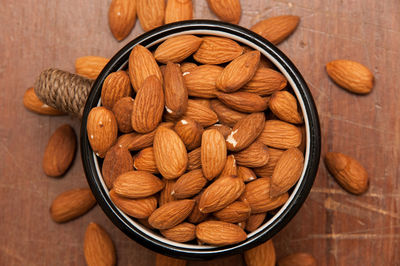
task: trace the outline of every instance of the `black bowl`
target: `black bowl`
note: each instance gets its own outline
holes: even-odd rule
[[[312,96],[302,76],[290,60],[277,48],[259,35],[239,26],[216,21],[204,20],[194,20],[190,21],[179,22],[163,26],[143,34],[136,38],[119,51],[110,61],[103,70],[94,83],[86,104],[83,115],[81,129],[81,146],[82,160],[88,183],[99,205],[116,226],[128,236],[149,249],[163,254],[186,259],[210,259],[218,256],[239,253],[256,246],[270,239],[290,221],[302,205],[309,193],[315,178],[319,163],[320,153],[320,129],[318,115]],[[93,152],[90,146],[86,129],[87,118],[90,110],[99,105],[102,85],[108,74],[119,70],[127,66],[129,55],[133,47],[138,44],[148,47],[159,43],[167,38],[182,34],[213,35],[227,37],[258,50],[270,60],[284,74],[298,99],[304,117],[307,139],[305,153],[305,165],[302,176],[292,190],[289,199],[283,207],[260,228],[248,235],[246,240],[235,245],[218,247],[210,246],[201,246],[194,244],[183,244],[170,241],[140,225],[119,210],[110,199],[107,188],[102,179],[98,159]]]

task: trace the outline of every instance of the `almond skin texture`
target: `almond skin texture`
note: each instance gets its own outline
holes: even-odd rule
[[[296,148],[291,148],[284,152],[278,161],[274,170],[271,180],[271,186],[270,197],[276,197],[286,192],[297,182],[300,177],[303,170],[304,164],[304,157],[302,152]]]
[[[203,37],[203,41],[199,48],[193,56],[194,59],[198,62],[204,64],[216,65],[225,63],[233,60],[243,54],[243,48],[239,44],[232,40],[227,38],[209,36]]]
[[[196,235],[198,239],[202,242],[212,245],[221,246],[225,245],[229,245],[241,242],[246,240],[247,236],[245,232],[244,232],[242,228],[234,224],[221,221],[207,221],[199,224],[196,228]]]
[[[158,253],[156,255],[156,266],[186,266],[187,262],[186,260],[183,260],[170,257],[162,255]]]
[[[161,71],[152,53],[146,48],[140,45],[136,45],[132,50],[129,59],[129,67],[128,71],[131,82],[135,92],[138,92],[141,88],[144,81],[150,76],[155,75],[163,83],[162,75]],[[148,0],[138,0],[138,2],[142,2],[142,1],[146,2]]]
[[[368,188],[369,184],[368,174],[363,166],[359,162],[347,155],[340,153],[332,152],[328,152],[325,156],[324,161],[326,166],[330,173],[334,176],[336,181],[345,189],[349,192],[357,195],[366,192]]]
[[[164,24],[165,8],[165,0],[137,0],[137,13],[139,20],[140,24],[144,31],[149,31]]]
[[[256,112],[260,112],[266,110],[268,106],[267,101],[257,94],[245,92],[236,92],[232,93],[219,93],[217,96],[220,101],[229,107],[240,112],[251,113]]]
[[[255,231],[257,228],[261,226],[265,219],[266,215],[265,211],[264,213],[253,214],[247,219],[246,224],[246,228],[245,226],[246,231],[251,232]]]
[[[301,144],[302,136],[301,130],[295,126],[291,124],[282,121],[276,120],[267,120],[263,129],[258,139],[258,140],[266,145],[274,148],[283,149],[288,149],[293,147],[297,147]]]
[[[217,15],[217,17],[223,21],[235,24],[238,24],[241,16],[241,8],[240,1],[238,0],[207,0],[209,8]]]
[[[295,97],[290,93],[286,91],[280,91],[275,93],[270,97],[269,102],[269,107],[272,112],[280,119],[287,122],[295,124],[301,124],[303,121],[302,117],[298,111],[297,101]]]
[[[160,193],[159,200],[159,206],[161,206],[167,203],[175,200],[175,199],[172,194],[173,189],[176,182],[176,180],[173,180],[163,179],[164,184],[165,182],[165,186],[163,189]]]
[[[70,166],[75,156],[76,146],[76,135],[72,127],[66,124],[59,127],[52,135],[49,140],[44,153],[42,164],[45,174],[49,176],[56,177],[63,175],[67,170]]]
[[[217,80],[216,85],[219,90],[226,92],[232,92],[236,91],[252,79],[255,73],[258,68],[260,57],[260,51],[253,51],[244,54],[238,57],[231,62],[226,66],[221,74]]]
[[[195,195],[200,192],[207,182],[207,180],[203,175],[202,170],[198,169],[189,172],[181,176],[174,185],[171,193],[174,197],[175,198],[180,199],[189,198]]]
[[[202,136],[201,147],[201,158],[202,170],[205,177],[209,180],[211,180],[217,176],[223,169],[225,165],[227,154],[226,144],[223,136],[218,130],[214,129],[209,129],[204,132]]]
[[[196,122],[192,119],[188,117],[182,119],[177,122],[174,128],[175,132],[177,133],[184,143],[187,149],[190,150],[200,147],[203,130],[204,130],[203,127]]]
[[[283,153],[285,151],[283,150],[272,148],[268,148],[269,158],[268,163],[264,166],[256,168],[253,168],[253,170],[256,174],[257,175],[261,177],[272,177],[273,172],[275,168],[276,164]]]
[[[181,35],[174,37],[170,38],[165,41],[160,45],[158,47],[154,53],[154,56],[157,61],[165,64],[170,61],[174,63],[181,62],[195,52],[199,47],[202,42],[202,38],[197,37],[193,35]]]
[[[239,152],[234,154],[236,160],[238,165],[240,165],[250,167],[260,167],[266,165],[268,162],[269,158],[268,147],[261,143],[262,142],[254,141],[250,146],[243,150]]]
[[[275,249],[272,240],[270,240],[254,248],[248,250],[244,252],[244,258],[247,266],[275,266],[276,264],[276,258]]]
[[[42,102],[37,96],[34,90],[34,88],[28,88],[24,95],[23,102],[24,106],[29,110],[38,114],[45,115],[50,115],[54,116],[58,115],[62,115],[65,114],[52,107]]]
[[[245,186],[243,182],[240,178],[232,176],[222,176],[208,186],[203,193],[200,199],[199,204],[199,208],[201,212],[205,213],[209,213],[214,212],[220,210],[224,208],[236,200],[244,192]]]
[[[162,176],[167,179],[174,179],[182,175],[185,171],[187,167],[188,158],[186,149],[184,143],[174,131],[165,127],[158,127],[154,140],[153,148],[157,167]]]
[[[144,82],[141,88],[137,93],[133,106],[131,118],[133,128],[136,132],[141,133],[147,133],[155,129],[161,121],[164,108],[164,94],[161,83],[155,75],[154,75],[147,78]]]
[[[211,126],[206,129],[215,129],[219,131],[223,136],[225,138],[231,133],[232,129],[229,127],[223,124],[215,124]]]
[[[150,196],[154,194],[163,189],[165,184],[157,177],[145,171],[129,171],[117,177],[113,184],[113,188],[116,194],[123,197],[132,198],[141,198]]]
[[[226,222],[233,223],[237,223],[245,221],[250,215],[251,209],[248,203],[243,202],[239,201],[234,202],[223,209],[214,213],[213,215],[220,220]]]
[[[165,14],[165,24],[167,24],[175,22],[187,20],[191,20],[193,17],[193,5],[192,0],[169,0],[167,2]]]
[[[112,266],[116,265],[116,254],[114,246],[112,241],[110,237],[106,231],[101,227],[95,223],[91,222],[88,226],[85,233],[84,242],[84,252],[86,264],[89,266]]]
[[[245,113],[239,112],[230,108],[217,99],[213,99],[212,101],[211,99],[211,107],[213,110],[217,115],[220,122],[230,127],[234,127],[237,122],[243,118],[247,116],[247,114]]]
[[[185,222],[169,229],[164,230],[160,230],[161,234],[168,239],[172,240],[172,241],[184,243],[192,240],[195,239],[195,230],[196,226],[190,223]]]
[[[326,66],[326,70],[330,78],[337,84],[343,88],[351,92],[358,94],[365,94],[369,93],[372,89],[374,84],[374,77],[372,73],[368,68],[361,64],[357,62],[349,60],[336,60],[329,62]]]
[[[96,107],[90,110],[87,120],[87,132],[90,144],[92,149],[99,157],[103,158],[108,150],[110,149],[117,140],[118,128],[116,120],[112,111],[109,110],[104,107]]]
[[[270,68],[264,67],[259,67],[255,73],[253,77],[249,82],[245,84],[241,91],[255,93],[261,96],[265,96],[281,90],[286,87],[287,81],[285,77],[281,73]]]
[[[187,218],[190,214],[194,206],[195,202],[194,200],[190,200],[180,200],[174,201],[167,203],[155,210],[148,220],[151,226],[157,229],[169,229],[179,224]]]
[[[189,72],[195,69],[198,66],[194,63],[190,62],[184,62],[180,64],[181,70],[182,73]]]
[[[134,166],[136,170],[146,171],[151,173],[158,174],[158,168],[157,170],[155,159],[153,147],[149,147],[142,150],[135,156],[133,166]]]
[[[110,197],[114,204],[126,214],[139,219],[143,219],[149,217],[152,213],[157,207],[157,199],[153,196],[145,198],[135,199],[131,199],[120,196],[113,191],[115,190],[110,190]]]
[[[112,109],[115,103],[120,99],[127,96],[131,96],[131,89],[130,80],[128,75],[125,71],[119,70],[121,71],[114,72],[108,75],[103,84],[101,94],[101,99],[102,105],[110,109]]]
[[[199,203],[202,193],[202,191],[193,198],[194,201],[195,199],[195,204],[191,213],[188,217],[188,220],[190,223],[197,224],[204,221],[207,218],[209,214],[202,213],[199,209]]]
[[[317,264],[316,260],[311,254],[305,253],[294,253],[279,260],[277,265],[280,266],[317,266]]]
[[[189,171],[202,168],[201,167],[201,149],[200,147],[188,153],[188,163],[187,170]]]
[[[108,14],[108,18],[109,26],[114,37],[119,41],[125,39],[129,34],[134,26],[136,22],[136,0],[112,0],[109,9]]]
[[[189,96],[207,98],[215,98],[218,92],[216,88],[216,82],[223,70],[223,68],[219,66],[213,65],[202,65],[195,68],[188,72],[183,73],[185,83],[188,90]]]
[[[102,57],[98,56],[83,56],[85,57],[80,57],[76,59],[75,64],[75,70],[76,74],[86,77],[90,79],[96,79],[105,66],[109,61],[109,59],[107,58]]]
[[[244,182],[249,182],[255,180],[257,178],[255,173],[249,168],[243,166],[239,166],[238,169],[238,176],[240,179],[241,177]]]
[[[260,134],[264,128],[265,121],[265,117],[264,113],[260,112],[261,113],[255,113],[248,115],[237,122],[233,128],[231,133],[226,139],[227,149],[231,151],[239,151],[244,149],[248,147]]]
[[[80,189],[75,189],[64,192],[59,195],[53,200],[50,210],[51,217],[55,222],[59,223],[63,223],[69,221],[78,217],[86,213],[96,204],[96,200],[88,188],[84,188]]]
[[[251,30],[260,35],[272,43],[276,45],[286,39],[297,27],[299,23],[300,19],[298,16],[288,15],[284,15],[282,16],[278,16],[269,18],[265,20],[259,22],[250,28]]]
[[[188,107],[185,116],[191,118],[198,123],[204,127],[212,125],[218,122],[218,118],[215,112],[209,108],[193,100],[188,100]]]
[[[116,119],[119,131],[123,133],[128,133],[132,131],[133,131],[131,120],[132,113],[134,100],[130,97],[123,97],[115,103],[112,109],[113,112]]]
[[[226,162],[224,167],[220,175],[223,176],[238,176],[238,171],[235,158],[233,155],[228,155],[230,156],[227,156]]]
[[[188,92],[185,85],[182,74],[181,70],[178,64],[173,64],[175,63],[168,62],[165,70],[164,77],[164,87],[165,101],[165,105],[167,112],[171,114],[172,116],[179,117],[185,113],[187,108],[188,100]]]
[[[103,162],[102,169],[102,173],[103,179],[109,189],[111,189],[116,178],[120,175],[126,172],[133,170],[133,161],[132,157],[130,153],[126,148],[118,146],[119,145],[114,145],[106,154]]]

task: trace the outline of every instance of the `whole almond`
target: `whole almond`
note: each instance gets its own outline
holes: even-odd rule
[[[134,158],[133,166],[134,166],[136,170],[146,171],[152,173],[157,174],[159,173],[156,165],[153,147],[149,147],[140,151]]]
[[[165,14],[165,24],[181,21],[187,20],[191,20],[193,17],[193,5],[192,0],[169,0],[167,2]]]
[[[189,172],[181,176],[176,182],[173,187],[173,189],[171,193],[175,198],[180,199],[189,198],[195,195],[200,192],[207,182],[207,179],[204,177],[201,169],[197,169]]]
[[[271,96],[269,100],[269,107],[272,112],[280,119],[287,122],[295,124],[301,124],[303,121],[302,117],[298,111],[297,101],[295,97],[290,93],[286,91],[278,91]]]
[[[164,24],[165,8],[165,0],[137,0],[137,15],[139,19],[140,24],[144,31],[149,31]]]
[[[98,56],[83,56],[85,57],[80,57],[76,59],[75,64],[75,72],[79,75],[86,77],[90,79],[96,79],[105,66],[109,61],[109,59],[107,58],[102,57]]]
[[[73,161],[75,155],[76,147],[76,135],[73,129],[70,125],[65,124],[61,126],[53,133],[48,142],[45,150],[42,163],[43,169],[46,175],[55,177],[63,175],[67,170],[70,166]]]
[[[271,189],[270,193],[271,197],[276,197],[286,192],[297,182],[300,177],[303,170],[304,164],[304,157],[302,152],[296,148],[290,148],[284,152],[278,161],[275,167],[271,180]]]
[[[239,151],[244,149],[248,147],[260,134],[264,128],[265,121],[265,117],[264,113],[260,112],[259,113],[255,113],[248,115],[237,122],[233,128],[231,133],[226,139],[227,149],[231,151]]]
[[[255,73],[258,68],[260,57],[260,51],[253,51],[244,54],[238,57],[231,62],[226,66],[217,80],[216,85],[219,90],[226,92],[232,92],[236,91],[252,79]]]
[[[196,226],[196,236],[201,242],[209,244],[218,246],[229,245],[241,242],[246,240],[247,236],[245,232],[244,232],[242,228],[234,224],[221,221],[205,221]]]
[[[115,38],[120,41],[126,38],[129,34],[134,26],[136,22],[136,0],[112,0],[108,12],[108,20],[111,31]]]
[[[186,200],[179,200],[170,202],[163,205],[154,211],[148,220],[151,226],[157,229],[168,229],[173,227],[179,224],[187,218],[190,214],[194,206],[194,200],[184,199]]]
[[[38,114],[45,115],[63,115],[64,113],[42,102],[37,96],[34,90],[34,88],[30,88],[26,90],[26,91],[23,98],[23,103],[25,107],[29,110]]]
[[[88,188],[83,188],[79,189],[73,189],[62,193],[55,198],[52,203],[50,210],[51,217],[55,222],[59,223],[63,223],[69,221],[78,217],[86,213],[96,204],[96,200]]]
[[[240,197],[244,190],[245,186],[243,182],[240,178],[232,176],[221,176],[207,187],[204,191],[200,199],[199,204],[199,208],[201,212],[205,213],[209,213],[214,212],[220,210],[224,208],[233,202]]]
[[[115,248],[111,239],[107,232],[101,227],[98,224],[91,222],[88,226],[85,233],[84,242],[84,252],[86,264],[89,266],[112,266],[116,265],[116,255]]]
[[[136,45],[132,50],[129,59],[129,66],[128,71],[131,82],[134,90],[137,92],[141,89],[143,83],[149,76],[155,75],[162,83],[163,81],[162,74],[160,69],[152,53],[146,48],[141,45]],[[145,2],[148,0],[138,0],[138,2]]]
[[[305,253],[295,253],[280,259],[279,260],[277,265],[280,266],[317,266],[317,264],[316,260],[311,254]]]
[[[123,133],[128,133],[132,131],[133,131],[131,120],[131,117],[133,108],[133,104],[134,100],[130,97],[123,97],[115,103],[112,109],[113,112],[116,119],[119,131]]]
[[[194,201],[195,199],[195,204],[191,213],[188,217],[188,220],[190,223],[197,224],[204,221],[208,216],[210,214],[206,213],[202,213],[199,208],[199,203],[202,193],[202,191],[193,198]]]
[[[207,0],[208,4],[210,8],[218,17],[220,19],[223,21],[235,24],[238,24],[241,16],[241,8],[240,1],[238,0]]]
[[[266,165],[268,162],[269,158],[268,147],[261,143],[262,142],[255,141],[249,146],[245,149],[239,152],[234,154],[236,160],[238,165],[240,165],[250,167],[260,167]]]
[[[220,175],[221,176],[238,176],[238,171],[235,158],[233,155],[228,155],[230,156],[227,156],[226,162],[224,167]]]
[[[276,258],[275,249],[272,240],[270,240],[254,248],[248,250],[244,252],[244,258],[247,266],[275,266],[276,264]]]
[[[213,214],[219,220],[226,222],[233,223],[237,223],[245,221],[250,215],[251,209],[248,203],[239,201],[236,201],[224,208],[218,211]]]
[[[158,253],[156,255],[156,266],[186,266],[187,262],[186,260],[178,259],[162,255]]]
[[[202,105],[207,108],[211,108],[211,100],[206,98],[192,97],[191,100],[197,103]]]
[[[164,85],[165,101],[165,105],[167,112],[176,117],[179,117],[185,113],[187,108],[188,100],[188,92],[185,85],[182,74],[181,70],[178,64],[173,64],[175,63],[168,62],[165,70],[164,77]]]
[[[176,180],[173,180],[163,179],[164,184],[165,182],[165,186],[162,191],[161,189],[159,200],[159,206],[161,206],[167,203],[175,200],[175,199],[172,194],[173,189],[176,182]]]
[[[262,213],[259,213],[250,215],[246,222],[246,228],[245,226],[246,231],[251,232],[255,231],[255,230],[261,226],[264,221],[266,216],[266,212]]]
[[[203,132],[201,146],[201,160],[202,170],[205,177],[209,180],[211,180],[221,173],[225,165],[227,154],[226,144],[223,136],[218,130],[214,129],[210,129]]]
[[[215,129],[219,131],[223,136],[226,139],[227,136],[231,133],[232,129],[230,127],[223,124],[215,124],[211,126],[206,129]]]
[[[255,180],[257,178],[255,173],[249,168],[243,166],[239,166],[238,169],[238,176],[240,179],[241,177],[244,182],[249,182]]]
[[[275,168],[276,164],[283,153],[285,151],[283,150],[272,148],[268,148],[269,158],[268,163],[265,165],[261,167],[253,168],[253,170],[256,174],[257,176],[262,177],[272,177],[273,172]]]
[[[217,115],[220,122],[230,127],[233,127],[236,123],[247,115],[246,113],[239,112],[230,108],[217,99],[213,99],[212,101],[211,99],[211,107],[213,110]]]
[[[178,121],[175,125],[174,129],[176,133],[177,133],[184,143],[187,149],[190,150],[200,147],[203,130],[203,127],[197,123],[197,122],[192,119],[188,117],[184,117],[184,118]]]
[[[130,198],[140,198],[147,197],[153,195],[159,191],[162,190],[165,184],[157,177],[148,172],[144,171],[129,171],[118,176],[114,182],[113,187],[113,191],[120,196]]]
[[[189,171],[202,168],[201,167],[201,149],[200,147],[188,153],[188,163],[187,170]]]
[[[359,94],[367,94],[372,90],[374,82],[374,76],[368,68],[361,64],[357,62],[343,59],[344,60],[336,60],[329,62],[326,66],[326,70],[331,79],[337,84],[343,88],[351,92]]]
[[[102,105],[110,109],[112,109],[115,103],[120,99],[127,96],[131,96],[131,89],[130,80],[128,75],[125,71],[121,70],[120,71],[114,72],[108,75],[103,84],[101,92],[101,99]]]
[[[183,62],[180,64],[181,70],[181,72],[184,73],[189,72],[195,69],[198,66],[194,63],[190,62]]]
[[[132,199],[120,196],[113,191],[115,190],[111,190],[109,195],[114,204],[125,213],[130,216],[140,219],[146,218],[150,216],[157,207],[157,201],[156,197],[152,196],[146,198]]]
[[[118,146],[119,145],[115,145],[108,150],[105,156],[102,167],[102,175],[103,179],[106,184],[107,188],[111,189],[116,178],[120,175],[126,172],[133,170],[133,161],[132,157],[130,153],[126,148]]]
[[[188,105],[187,110],[185,114],[186,117],[190,117],[191,118],[198,123],[203,126],[209,126],[214,124],[218,122],[218,118],[215,112],[209,108],[192,100],[188,100]]]
[[[263,129],[258,139],[258,140],[266,145],[274,148],[283,149],[288,149],[294,147],[298,147],[301,143],[302,135],[300,129],[293,125],[282,121],[276,120],[267,120]]]
[[[229,62],[242,55],[243,49],[239,44],[232,40],[227,38],[208,36],[202,38],[203,41],[198,50],[194,53],[193,58],[198,62],[204,64],[216,65],[225,63]]]
[[[154,53],[154,56],[157,61],[166,64],[167,62],[171,62],[175,63],[180,62],[187,58],[197,50],[202,42],[202,38],[197,37],[193,35],[181,35],[173,37],[168,39],[158,46]]]
[[[357,161],[353,158],[347,155],[341,153],[333,152],[328,152],[325,156],[324,161],[326,166],[330,173],[334,176],[336,181],[345,189],[349,192],[356,194],[361,194],[367,191],[369,185],[369,181],[368,174],[364,167]]]
[[[195,239],[195,230],[196,226],[190,223],[185,222],[180,224],[169,229],[164,230],[160,230],[161,234],[168,239],[172,240],[172,241],[184,243],[192,240]]]
[[[287,81],[285,77],[281,73],[270,68],[264,67],[259,67],[255,73],[253,77],[249,82],[245,84],[241,91],[255,93],[261,96],[269,95],[277,91],[279,91],[286,87]]]
[[[210,98],[215,98],[218,92],[216,88],[216,82],[223,70],[223,68],[219,66],[213,65],[202,65],[193,69],[188,72],[183,72],[184,79],[188,92],[189,96],[195,97]]]
[[[167,179],[174,179],[178,177],[184,173],[187,167],[188,158],[187,153],[185,146],[183,142],[177,134],[172,130],[168,128],[164,127],[159,127],[154,138],[154,142],[153,146],[156,163],[158,169],[162,176]]]
[[[217,96],[220,101],[225,104],[229,107],[240,112],[244,112],[248,113],[259,112],[266,110],[268,106],[267,101],[260,96],[256,94],[247,92],[236,92],[232,93],[219,93]]]
[[[92,149],[96,154],[98,156],[103,158],[108,150],[110,149],[117,140],[118,128],[116,120],[112,111],[109,110],[104,107],[96,107],[91,109],[87,119],[87,123],[86,127],[90,145]]]
[[[287,38],[297,27],[299,23],[300,19],[298,16],[288,15],[278,16],[269,18],[261,21],[251,27],[251,30],[260,35],[275,45],[278,44]]]
[[[141,89],[137,92],[135,100],[133,104],[132,114],[131,116],[132,126],[135,131],[139,133],[147,133],[155,129],[161,121],[164,108],[164,94],[161,83],[157,77],[154,75],[147,78],[143,83]]]

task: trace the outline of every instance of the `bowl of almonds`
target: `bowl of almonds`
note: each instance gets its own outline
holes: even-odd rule
[[[318,168],[320,153],[320,132],[318,116],[310,91],[298,70],[282,52],[262,37],[242,27],[217,21],[193,20],[165,25],[139,36],[124,47],[111,59],[93,85],[82,116],[81,147],[83,164],[89,184],[100,206],[115,225],[132,239],[157,252],[188,259],[206,259],[222,255],[239,253],[265,242],[282,229],[297,212],[309,194]]]

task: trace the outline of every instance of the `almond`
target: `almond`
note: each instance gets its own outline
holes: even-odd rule
[[[148,172],[144,171],[129,171],[118,176],[114,182],[113,187],[115,193],[122,197],[133,198],[140,198],[147,197],[153,195],[159,191],[163,188],[165,184],[157,177]]]
[[[238,0],[207,0],[209,8],[217,15],[219,19],[223,21],[235,24],[238,24],[241,16],[241,8],[240,1]]]
[[[187,72],[183,72],[184,79],[188,92],[189,96],[195,97],[210,98],[215,98],[218,92],[216,88],[216,82],[223,70],[223,68],[219,66],[213,65],[203,65],[196,67]]]
[[[317,264],[316,260],[311,254],[305,253],[294,253],[279,260],[277,265],[280,266],[317,266]]]
[[[297,124],[301,124],[303,121],[302,117],[298,111],[297,101],[295,97],[290,93],[286,91],[280,91],[273,94],[269,100],[269,107],[272,112],[280,119],[287,122]]]
[[[270,68],[264,67],[259,67],[255,73],[252,79],[246,84],[244,86],[241,90],[247,92],[255,93],[261,96],[269,95],[277,91],[279,91],[286,87],[287,81],[285,77],[281,73]]]
[[[193,70],[198,66],[195,63],[189,62],[184,62],[180,64],[182,74],[183,73],[189,72]]]
[[[122,211],[126,214],[133,217],[140,219],[146,218],[150,216],[157,207],[157,201],[156,197],[152,196],[145,198],[133,199],[122,197],[116,194],[114,190],[110,190],[110,197],[114,204]]]
[[[207,182],[207,180],[203,175],[202,170],[198,169],[189,172],[181,176],[174,185],[171,193],[175,198],[180,199],[189,198],[195,195],[200,192]]]
[[[209,126],[214,124],[218,122],[218,118],[215,112],[201,104],[198,103],[192,100],[188,100],[188,107],[185,116],[191,118],[198,123],[203,126]]]
[[[170,61],[174,63],[181,62],[195,52],[199,47],[202,42],[202,39],[193,35],[180,35],[168,39],[158,46],[154,53],[154,56],[157,61],[165,64]]]
[[[167,179],[174,179],[178,177],[184,173],[187,167],[188,158],[186,149],[184,143],[174,131],[168,128],[164,127],[159,127],[154,138],[154,143],[153,145],[156,162],[157,167],[162,176]]]
[[[246,148],[259,136],[262,131],[264,127],[265,121],[265,117],[264,113],[260,112],[259,113],[255,113],[248,115],[237,122],[233,128],[231,133],[226,139],[227,149],[231,151],[238,151],[242,150]]]
[[[257,178],[255,173],[249,168],[243,166],[239,166],[237,172],[238,170],[238,176],[240,179],[241,177],[244,182],[249,182],[255,180]]]
[[[191,100],[195,102],[204,106],[204,107],[212,109],[211,108],[211,100],[206,98],[202,98],[192,97]]]
[[[114,246],[112,241],[110,237],[106,231],[101,227],[95,223],[91,222],[88,226],[85,233],[84,244],[84,252],[86,264],[89,266],[96,266],[103,265],[112,266],[116,265],[116,254]]]
[[[290,148],[284,152],[278,161],[275,167],[271,180],[271,189],[270,193],[271,197],[276,197],[286,192],[297,182],[300,177],[303,170],[304,164],[304,157],[302,152],[296,148]]]
[[[193,5],[192,0],[169,0],[167,2],[165,14],[165,24],[181,21],[187,20],[191,20],[193,17]]]
[[[188,163],[187,170],[189,171],[202,168],[201,167],[201,149],[200,147],[188,153]]]
[[[156,166],[155,158],[154,154],[153,147],[149,147],[142,150],[135,156],[133,166],[134,166],[136,170],[146,171],[151,173],[158,174],[158,170]]]
[[[106,184],[107,188],[111,189],[116,178],[120,175],[126,172],[133,170],[133,161],[132,157],[130,153],[126,148],[118,146],[119,145],[115,145],[109,149],[105,156],[102,166],[102,175],[103,179]]]
[[[266,216],[266,212],[262,213],[259,213],[250,215],[246,222],[246,228],[245,226],[246,231],[251,232],[255,231],[257,229],[262,225],[264,221]]]
[[[247,116],[247,114],[236,111],[230,108],[217,99],[213,99],[212,101],[211,99],[211,107],[218,117],[218,119],[221,123],[226,125],[230,127],[232,127],[240,120],[246,116]]]
[[[247,266],[275,266],[276,264],[276,258],[275,249],[272,240],[268,241],[244,252],[244,258]]]
[[[107,58],[102,57],[98,56],[83,56],[85,57],[80,57],[76,59],[75,64],[75,72],[79,75],[86,77],[90,79],[96,79],[105,66],[109,61],[109,59]]]
[[[164,108],[164,94],[161,83],[155,75],[154,75],[147,78],[143,83],[141,89],[137,92],[135,100],[133,104],[132,114],[131,116],[132,126],[135,131],[139,133],[147,133],[155,129],[161,121]]]
[[[141,88],[143,83],[149,76],[155,75],[163,83],[162,75],[161,71],[152,53],[146,48],[140,45],[136,45],[132,50],[129,59],[129,66],[128,71],[133,88],[137,93]],[[138,2],[152,2],[153,1],[142,0],[138,0]]]
[[[244,202],[238,201],[236,201],[224,208],[214,213],[213,215],[220,220],[226,222],[233,223],[237,223],[245,221],[250,215],[251,210],[249,204]]]
[[[236,92],[232,93],[219,93],[217,96],[220,101],[225,104],[229,107],[240,112],[244,112],[248,113],[259,112],[266,110],[268,106],[267,101],[258,95],[253,93],[243,92]]]
[[[231,133],[232,129],[229,127],[223,124],[215,124],[211,126],[206,129],[215,129],[219,131],[223,136],[226,140],[226,137]]]
[[[307,145],[307,134],[306,129],[304,124],[298,128],[300,129],[302,135],[302,139],[301,143],[298,148],[299,150],[303,152],[303,154],[305,153]]]
[[[164,25],[165,7],[165,0],[137,0],[137,13],[139,20],[140,24],[144,31],[149,31],[160,26]]]
[[[29,110],[38,114],[47,115],[63,115],[64,113],[42,102],[37,96],[34,90],[34,88],[28,88],[24,95],[23,102],[24,106]]]
[[[369,185],[369,181],[368,174],[364,167],[357,161],[353,158],[344,154],[340,153],[332,152],[328,152],[325,156],[324,161],[326,166],[330,173],[334,176],[336,181],[345,189],[349,192],[356,194],[361,194],[367,191]]]
[[[223,176],[238,176],[238,171],[235,158],[233,155],[228,155],[230,156],[227,156],[226,162],[224,167],[220,175]]]
[[[203,222],[196,226],[196,236],[201,242],[209,244],[218,246],[229,245],[241,242],[246,240],[247,236],[243,229],[238,226],[234,224],[221,221],[207,221]]]
[[[160,230],[161,234],[168,239],[172,240],[172,241],[184,243],[192,240],[195,239],[195,230],[196,226],[190,223],[185,222],[169,229],[164,230]]]
[[[219,37],[208,36],[206,37],[202,37],[203,41],[199,48],[193,56],[194,59],[198,62],[204,64],[216,65],[226,63],[231,61],[243,54],[243,48],[237,43],[231,39]]]
[[[96,154],[98,156],[103,158],[105,154],[113,145],[116,141],[118,132],[118,128],[116,120],[113,113],[109,110],[104,107],[96,107],[90,110],[87,120],[87,132],[90,144],[92,149]]]
[[[200,199],[199,204],[199,208],[201,212],[205,213],[209,213],[214,212],[220,210],[224,208],[236,200],[244,192],[245,186],[243,182],[240,178],[231,176],[221,176],[207,187],[203,193]]]
[[[175,132],[177,133],[184,143],[187,149],[190,150],[200,147],[203,130],[203,127],[201,126],[196,122],[192,119],[188,117],[185,117],[177,122],[174,128]]]
[[[263,166],[268,163],[269,157],[268,148],[263,144],[261,142],[255,141],[249,146],[245,149],[239,152],[234,154],[236,160],[238,165],[240,165],[250,167],[259,167]]]
[[[164,204],[175,200],[175,199],[172,194],[173,189],[174,185],[176,182],[176,180],[173,180],[163,179],[164,184],[165,182],[165,186],[162,191],[161,189],[159,200],[159,206],[165,205]]]
[[[301,143],[302,135],[300,129],[293,125],[282,121],[276,120],[267,120],[263,129],[258,139],[261,142],[268,146],[281,149],[288,149],[294,147],[298,147]]]
[[[218,130],[214,129],[210,129],[203,132],[201,146],[201,160],[202,170],[205,177],[209,180],[211,180],[217,176],[223,169],[225,165],[227,154],[226,144],[223,136]]]
[[[131,96],[131,89],[130,80],[128,75],[125,71],[121,70],[120,71],[114,72],[108,75],[106,79],[104,80],[101,92],[101,101],[102,105],[110,109],[112,109],[115,103],[120,99],[127,96]]]
[[[123,97],[115,103],[112,109],[113,112],[116,119],[119,131],[123,133],[128,133],[132,131],[133,131],[131,120],[131,118],[133,107],[133,102],[134,102],[133,98],[129,97]]]
[[[43,169],[46,175],[55,177],[63,175],[67,170],[70,166],[73,161],[75,155],[76,147],[76,135],[73,129],[70,125],[65,124],[61,126],[53,133],[48,142],[45,150],[42,163]]]
[[[156,266],[186,266],[187,262],[186,260],[183,260],[170,257],[162,255],[158,253],[156,255]]]
[[[330,78],[337,84],[343,88],[351,92],[359,94],[365,94],[369,93],[372,89],[374,84],[374,76],[368,68],[361,64],[357,62],[343,59],[344,60],[336,60],[329,62],[326,66],[326,70]]]
[[[151,226],[157,229],[168,229],[173,227],[179,224],[187,218],[190,214],[194,206],[195,201],[186,199],[184,200],[179,200],[170,202],[163,205],[154,211],[148,220]]]
[[[244,54],[238,57],[231,62],[226,66],[217,80],[216,83],[217,88],[225,92],[232,92],[236,91],[252,79],[255,73],[258,68],[260,57],[260,51],[253,51]]]
[[[174,64],[169,61],[165,69],[164,78],[164,82],[165,104],[166,109],[172,116],[179,117],[185,113],[187,108],[188,100],[188,92],[185,85],[182,74],[181,70],[178,64]]]
[[[88,188],[83,188],[79,189],[73,189],[62,193],[55,198],[52,203],[50,210],[51,217],[55,222],[59,223],[63,223],[69,221],[78,217],[86,213],[96,204],[96,200]]]
[[[269,18],[261,21],[251,27],[251,30],[260,35],[272,43],[276,45],[286,39],[297,27],[299,23],[300,19],[298,16],[288,15],[278,16]]]
[[[114,37],[119,41],[125,39],[129,34],[134,26],[136,22],[136,1],[122,0],[112,0],[109,9],[108,14],[108,18],[109,26]]]
[[[256,168],[253,168],[254,172],[260,177],[272,177],[273,172],[275,168],[276,164],[281,156],[283,154],[284,150],[281,150],[272,148],[268,148],[269,158],[268,163],[264,166]]]
[[[193,198],[194,201],[195,199],[195,204],[191,213],[188,217],[188,221],[191,223],[197,224],[204,221],[208,216],[208,214],[204,213],[201,212],[199,208],[199,203],[202,193],[202,191]]]

